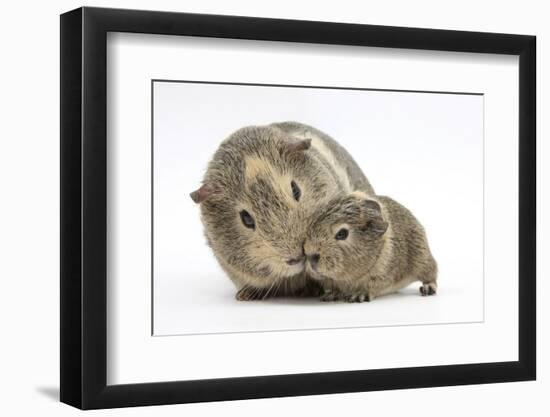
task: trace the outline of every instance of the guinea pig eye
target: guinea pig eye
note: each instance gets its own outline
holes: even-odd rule
[[[295,181],[291,181],[291,186],[293,197],[298,202],[301,196],[301,191]]]
[[[255,230],[255,222],[253,218],[246,210],[242,210],[239,214],[242,222],[245,227]]]
[[[349,233],[348,229],[344,228],[342,228],[336,233],[335,238],[337,240],[344,240],[348,237]]]

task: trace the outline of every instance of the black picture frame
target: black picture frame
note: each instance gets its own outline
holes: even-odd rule
[[[536,378],[536,129],[536,40],[533,36],[272,19],[244,17],[96,8],[83,7],[61,15],[61,231],[61,330],[60,373],[61,401],[82,409],[88,409],[337,393],[532,380]],[[506,362],[281,375],[118,385],[107,385],[106,301],[107,187],[106,38],[108,32],[122,32],[328,44],[517,55],[519,59],[519,294],[519,361]]]

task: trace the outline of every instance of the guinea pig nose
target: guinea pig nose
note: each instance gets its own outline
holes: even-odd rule
[[[302,257],[298,257],[300,258],[295,258],[289,259],[285,262],[289,265],[295,265],[301,263],[303,259]]]
[[[312,267],[313,268],[315,269],[318,263],[320,258],[320,254],[316,253],[314,254],[308,255],[308,258],[310,263]]]

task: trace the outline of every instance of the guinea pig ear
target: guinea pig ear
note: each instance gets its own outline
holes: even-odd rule
[[[190,193],[191,198],[195,203],[199,204],[205,200],[210,196],[211,192],[211,188],[206,184],[204,184],[198,189]]]
[[[376,201],[368,199],[364,199],[361,204],[365,214],[365,219],[364,230],[376,236],[380,236],[384,234],[387,229],[389,224],[384,220],[381,209],[380,204]]]
[[[285,151],[289,153],[292,153],[306,150],[310,148],[311,144],[311,139],[304,139],[297,141],[289,142],[285,144]]]

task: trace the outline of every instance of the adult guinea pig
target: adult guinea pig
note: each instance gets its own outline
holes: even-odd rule
[[[192,200],[200,204],[201,216],[207,241],[221,266],[237,287],[236,299],[241,300],[261,299],[274,295],[309,295],[317,290],[305,274],[303,245],[311,216],[318,207],[340,193],[361,190],[368,194],[374,194],[372,187],[349,153],[326,134],[309,126],[293,122],[286,122],[262,126],[252,126],[239,129],[222,142],[208,165],[201,188],[191,193]]]
[[[344,300],[350,302],[358,302],[369,301],[382,295],[397,291],[415,281],[421,281],[420,295],[434,295],[437,289],[437,265],[430,251],[424,229],[410,211],[390,198],[380,196],[372,197],[359,192],[354,192],[334,199],[318,211],[310,229],[304,246],[307,259],[306,267],[310,275],[321,282],[324,290],[321,299],[325,301]]]

